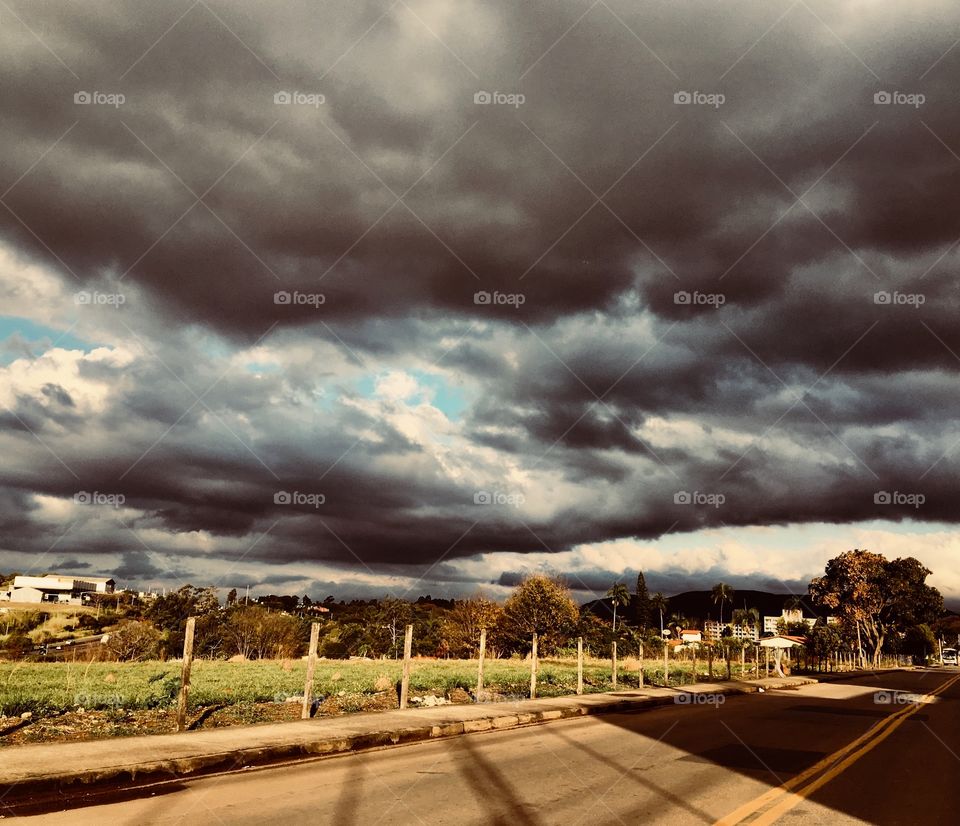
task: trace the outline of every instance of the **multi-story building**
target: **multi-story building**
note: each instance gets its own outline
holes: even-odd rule
[[[730,636],[738,640],[750,640],[754,641],[760,638],[757,627],[734,625],[727,623],[721,625],[720,621],[708,620],[704,624],[704,638],[711,641],[720,639],[723,633],[723,629],[729,627],[730,631]]]

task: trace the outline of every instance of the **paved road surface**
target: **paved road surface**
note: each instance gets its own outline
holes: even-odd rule
[[[875,677],[727,699],[721,706],[707,705],[564,721],[507,732],[494,732],[174,784],[152,796],[26,818],[27,822],[58,824],[298,824],[505,824],[620,824],[806,823],[960,824],[960,669],[948,668]],[[925,702],[876,703],[873,692],[894,689],[927,697]],[[784,782],[794,786],[786,792],[776,791]]]

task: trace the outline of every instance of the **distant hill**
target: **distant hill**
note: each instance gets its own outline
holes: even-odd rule
[[[665,617],[677,613],[700,623],[707,619],[719,619],[719,606],[714,603],[710,591],[688,591],[670,597]],[[725,622],[730,619],[733,610],[744,608],[757,608],[762,616],[780,616],[786,602],[792,595],[788,593],[774,593],[751,590],[737,590],[734,594],[732,603],[725,603],[723,613]],[[609,599],[605,598],[585,603],[583,609],[605,619],[612,618],[612,607]],[[631,594],[631,606],[618,608],[618,618],[623,617],[632,624],[635,615],[635,599]],[[805,617],[814,618],[818,616],[806,595],[799,595],[804,601],[801,609]]]

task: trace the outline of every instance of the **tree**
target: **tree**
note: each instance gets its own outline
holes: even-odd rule
[[[720,614],[719,621],[721,626],[723,626],[723,605],[727,602],[732,602],[734,594],[733,588],[727,584],[722,582],[717,584],[712,588],[711,595],[713,603],[719,605]]]
[[[682,631],[690,625],[690,620],[683,615],[678,613],[675,613],[670,616],[667,627],[675,637],[675,638],[682,641]]]
[[[630,601],[629,593],[626,586],[620,582],[616,582],[608,591],[606,596],[611,599],[613,611],[613,632],[616,633],[616,623],[618,606],[623,605],[628,605]]]
[[[803,599],[798,595],[791,595],[785,600],[784,607],[785,611],[793,611],[802,610],[803,604]]]
[[[635,622],[642,636],[646,635],[651,616],[652,608],[650,596],[642,570],[637,576],[635,604]]]
[[[163,644],[167,651],[178,655],[182,649],[187,618],[193,616],[198,618],[195,639],[195,652],[197,656],[209,654],[216,650],[220,642],[220,605],[214,588],[198,588],[191,585],[186,585],[154,600],[145,613],[145,619],[151,621],[163,634]]]
[[[658,612],[660,620],[660,634],[662,638],[664,628],[664,614],[667,610],[669,601],[661,592],[657,592],[651,599],[651,604],[652,610]]]
[[[482,629],[490,630],[496,627],[503,610],[499,604],[479,595],[466,600],[456,600],[453,608],[443,620],[442,629],[442,637],[450,654],[456,657],[471,658],[479,656],[479,637]],[[493,641],[488,639],[488,646]]]
[[[571,597],[567,586],[557,579],[540,574],[529,575],[520,583],[505,603],[500,625],[505,638],[509,640],[515,649],[524,649],[535,632],[541,637],[540,650],[544,655],[564,642],[579,620],[579,610]]]
[[[752,632],[748,635],[752,638],[757,635],[760,619],[760,614],[757,608],[745,608],[734,610],[732,617],[732,624],[746,631]]]
[[[109,633],[106,645],[107,651],[120,661],[146,660],[153,659],[157,657],[162,636],[160,631],[150,622],[140,621],[124,621],[114,630]]]
[[[390,641],[386,653],[396,659],[400,657],[400,641],[406,625],[411,622],[413,614],[411,604],[404,600],[393,597],[386,597],[379,601],[378,607],[374,615],[375,632],[372,636],[375,640],[381,636],[377,631],[386,630]]]
[[[938,649],[937,641],[930,627],[926,624],[919,624],[907,629],[902,645],[903,651],[911,656],[913,663],[917,665],[926,665],[930,657],[936,653]]]
[[[272,612],[261,606],[254,605],[236,607],[229,614],[222,631],[228,654],[236,654],[248,659],[284,658],[296,655],[304,643],[303,622],[299,618],[281,613]]]
[[[226,603],[228,607],[236,603],[238,594],[236,588],[232,588],[229,592],[226,599]]]
[[[931,572],[912,556],[888,561],[884,556],[866,550],[854,549],[829,560],[824,575],[811,581],[809,591],[815,602],[830,609],[853,627],[871,655],[876,668],[884,645],[890,633],[904,633],[909,627],[933,622],[943,612],[943,601],[939,591],[924,582]]]

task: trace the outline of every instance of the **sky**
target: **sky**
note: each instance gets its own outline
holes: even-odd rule
[[[0,446],[0,570],[89,572],[141,589],[194,584],[336,597],[502,595],[528,571],[562,574],[582,600],[645,571],[650,588],[670,593],[728,582],[737,587],[799,593],[830,557],[856,547],[923,560],[950,605],[960,606],[957,385],[960,137],[956,82],[960,68],[960,7],[950,2],[672,0],[281,2],[3,2],[0,6]]]

